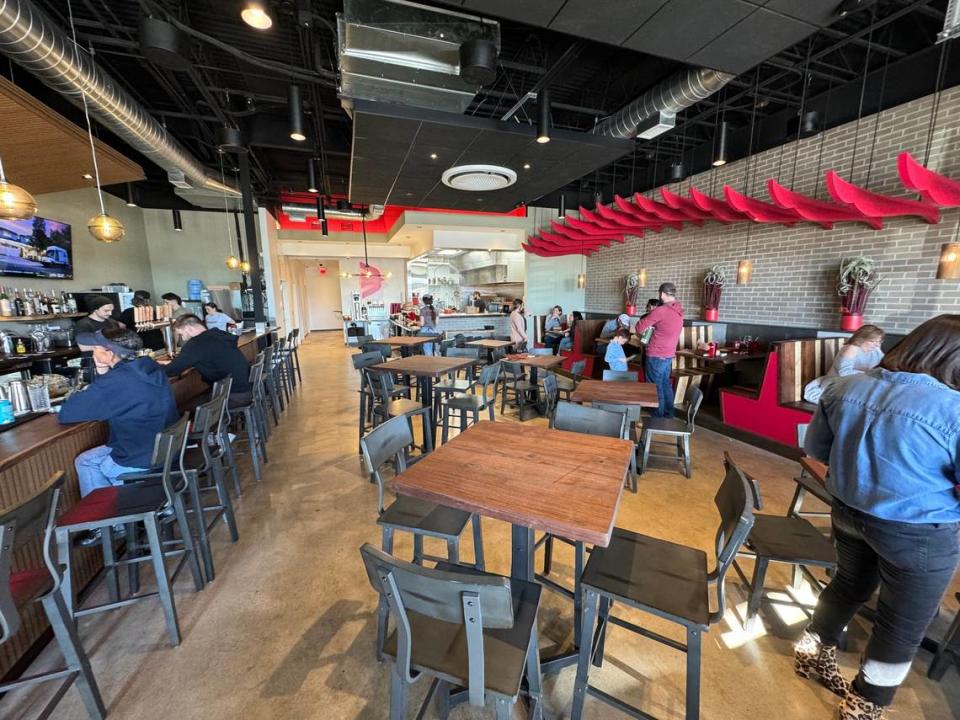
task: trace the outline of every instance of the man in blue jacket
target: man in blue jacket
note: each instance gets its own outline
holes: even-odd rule
[[[91,347],[98,372],[106,371],[83,390],[74,393],[65,401],[59,414],[59,422],[106,421],[109,426],[108,444],[84,451],[75,458],[81,497],[96,489],[121,484],[116,480],[121,475],[149,469],[156,434],[178,420],[178,413],[172,389],[162,368],[151,358],[136,358],[136,353],[142,346],[142,340],[133,330],[114,328],[77,336],[77,343]]]

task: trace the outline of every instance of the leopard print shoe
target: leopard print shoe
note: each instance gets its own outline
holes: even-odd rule
[[[884,707],[876,704],[862,697],[855,691],[851,689],[846,695],[839,706],[838,716],[838,720],[883,720],[884,716]]]
[[[806,679],[813,678],[818,680],[833,693],[843,698],[848,694],[850,687],[849,683],[842,675],[837,664],[836,655],[836,647],[822,645],[814,634],[805,631],[795,646],[795,671],[797,675]]]

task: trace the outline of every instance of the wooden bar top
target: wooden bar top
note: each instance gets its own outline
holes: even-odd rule
[[[480,421],[390,481],[389,486],[395,492],[558,535],[562,537],[606,547],[609,543],[634,445],[630,441],[512,423]]]

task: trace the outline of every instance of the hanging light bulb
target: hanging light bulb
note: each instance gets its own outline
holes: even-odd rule
[[[544,88],[539,91],[537,100],[538,120],[536,142],[540,144],[544,144],[550,142],[550,103],[548,89]]]
[[[36,202],[32,196],[22,188],[7,181],[3,169],[2,159],[0,159],[0,219],[19,220],[28,220],[33,218],[37,211]]]
[[[315,163],[314,158],[311,157],[308,161],[308,192],[316,194],[318,191],[315,168]]]
[[[225,259],[225,264],[228,269],[235,270],[241,267],[241,261],[235,255],[230,255]]]
[[[251,266],[250,262],[246,261],[242,261],[239,266],[242,273],[249,273],[251,270]]]
[[[99,241],[106,243],[114,243],[119,241],[125,236],[125,230],[123,225],[119,221],[105,213],[100,213],[92,217],[88,222],[88,229],[92,236]]]
[[[646,267],[641,267],[637,274],[639,287],[647,287],[647,271]]]
[[[577,289],[581,289],[585,288],[586,280],[586,274],[582,272],[577,275]]]
[[[960,243],[955,242],[943,244],[939,261],[936,279],[943,280],[960,280]]]
[[[712,162],[713,167],[719,167],[727,164],[727,147],[728,123],[724,121],[720,123],[718,138],[716,155]]]
[[[248,25],[259,30],[266,30],[272,27],[273,20],[268,11],[264,2],[251,1],[246,3],[245,7],[241,12],[241,19]]]
[[[290,128],[289,134],[290,138],[297,142],[302,142],[306,140],[306,136],[304,132],[304,119],[300,92],[300,88],[296,85],[290,85],[288,88],[288,105]]]
[[[741,285],[749,284],[752,278],[753,272],[753,264],[751,259],[746,258],[740,260],[738,263],[736,280],[736,284]]]

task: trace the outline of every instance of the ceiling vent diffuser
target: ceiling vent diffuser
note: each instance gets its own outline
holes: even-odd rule
[[[503,189],[516,183],[517,173],[509,168],[490,165],[465,165],[448,168],[442,175],[442,182],[449,187],[459,190],[475,192],[483,192]]]

